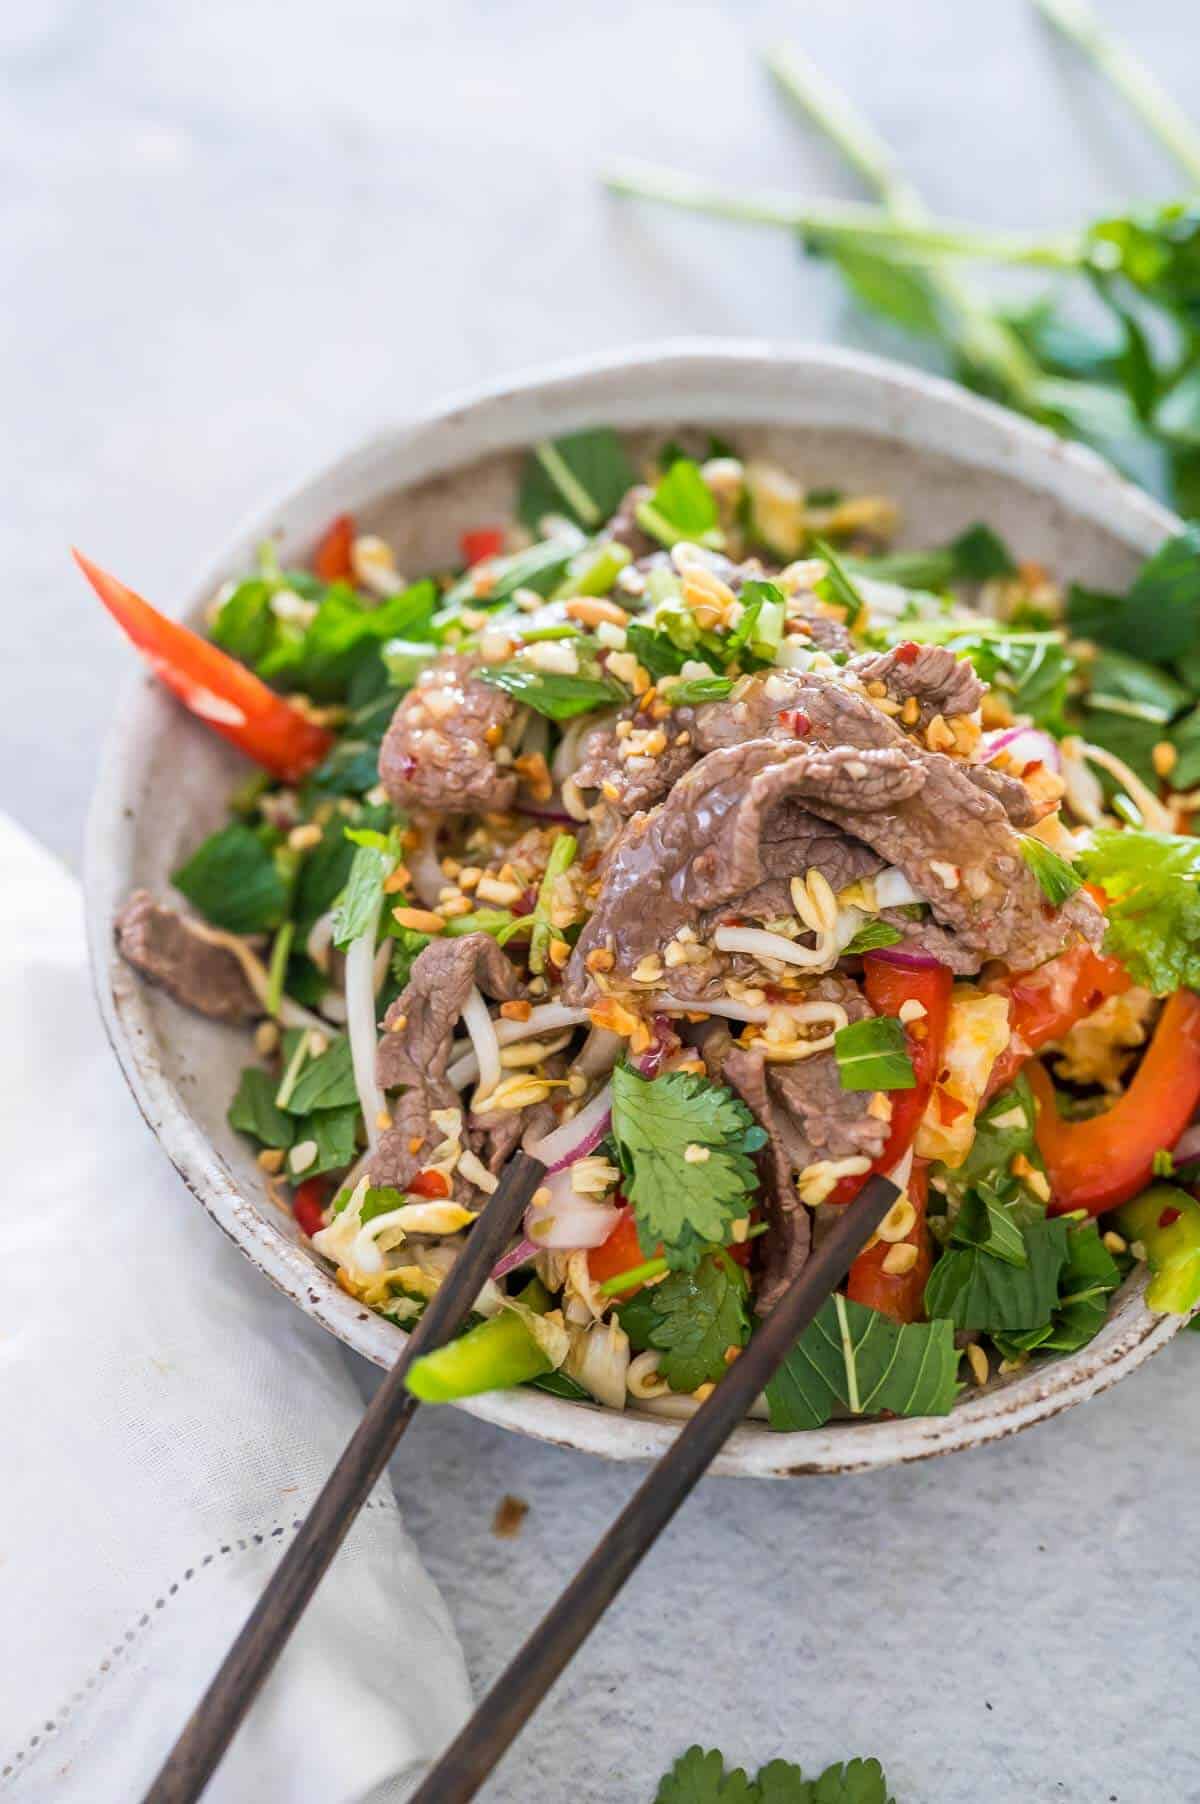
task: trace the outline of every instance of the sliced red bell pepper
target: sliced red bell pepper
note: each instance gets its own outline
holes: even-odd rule
[[[1010,1003],[1010,1043],[996,1061],[987,1087],[987,1100],[1008,1086],[1026,1061],[1043,1046],[1062,1037],[1070,1028],[1096,1011],[1110,997],[1125,992],[1133,981],[1119,962],[1080,943],[1028,973],[1008,974],[985,986],[991,991],[1006,995]]]
[[[1036,1060],[1027,1069],[1038,1107],[1037,1140],[1052,1192],[1051,1214],[1083,1209],[1096,1216],[1131,1199],[1152,1180],[1154,1153],[1173,1146],[1200,1106],[1200,995],[1187,990],[1176,992],[1165,1005],[1148,1049],[1124,1095],[1105,1113],[1075,1122],[1060,1118],[1050,1077]]]
[[[353,516],[347,513],[336,517],[327,529],[318,546],[313,561],[314,573],[327,584],[349,580],[353,573],[352,550],[356,530]]]
[[[619,1215],[607,1239],[588,1253],[588,1271],[593,1283],[599,1284],[630,1270],[656,1255],[643,1251],[638,1237],[636,1223],[632,1209],[626,1206]]]
[[[933,1264],[931,1239],[926,1218],[929,1161],[917,1158],[915,1162],[905,1191],[916,1213],[913,1225],[903,1242],[887,1243],[880,1241],[859,1255],[854,1262],[847,1281],[846,1294],[853,1301],[880,1311],[899,1323],[911,1323],[924,1318],[924,1291]],[[917,1249],[917,1259],[911,1269],[903,1273],[890,1273],[885,1268],[885,1261],[895,1245],[911,1245]]]
[[[504,551],[506,540],[505,530],[501,527],[482,527],[464,531],[460,537],[460,550],[464,562],[469,568],[486,559],[500,555]]]
[[[440,1171],[430,1168],[417,1172],[404,1187],[409,1194],[427,1199],[445,1199],[451,1195],[451,1181]]]
[[[166,687],[213,730],[284,782],[298,781],[327,755],[333,743],[332,736],[277,694],[245,666],[185,626],[161,614],[137,594],[99,568],[77,550],[72,554],[99,597]]]
[[[919,1002],[925,1015],[906,1025],[907,1048],[916,1081],[912,1089],[889,1092],[891,1115],[887,1138],[882,1151],[871,1166],[871,1172],[887,1172],[894,1168],[912,1144],[939,1071],[949,1013],[953,976],[947,966],[920,967],[896,964],[868,953],[864,959],[864,992],[875,1014],[898,1017],[904,1002]],[[862,1187],[869,1173],[841,1180],[828,1200],[836,1204],[850,1201]]]

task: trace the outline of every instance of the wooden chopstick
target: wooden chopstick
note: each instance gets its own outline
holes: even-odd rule
[[[471,1718],[411,1798],[409,1804],[462,1804],[471,1799],[667,1524],[850,1266],[900,1193],[887,1178],[876,1176],[842,1212],[832,1230],[709,1397],[684,1428],[480,1704]]]
[[[449,1339],[468,1315],[483,1284],[516,1231],[524,1211],[546,1170],[542,1163],[519,1151],[508,1163],[496,1189],[473,1226],[463,1250],[373,1398],[361,1422],[148,1792],[144,1804],[189,1804],[200,1796],[418,1406],[404,1383],[413,1360]]]

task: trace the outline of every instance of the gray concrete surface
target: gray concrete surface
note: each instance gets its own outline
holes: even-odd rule
[[[0,802],[75,863],[92,770],[126,655],[66,562],[72,539],[168,606],[239,513],[374,428],[451,388],[551,357],[684,331],[849,337],[894,352],[899,344],[849,319],[830,274],[799,263],[785,238],[615,206],[595,186],[596,162],[624,150],[729,179],[855,194],[833,155],[787,118],[755,65],[755,48],[794,35],[854,90],[941,211],[990,223],[1053,226],[1171,186],[1170,170],[1020,0],[758,0],[749,4],[374,3],[43,0],[0,16],[2,180],[0,546],[5,574]],[[892,1475],[775,1486],[707,1482],[488,1789],[493,1800],[645,1801],[674,1754],[697,1738],[752,1764],[784,1751],[813,1765],[862,1751],[884,1758],[899,1804],[1146,1804],[1200,1799],[1196,1741],[1196,1340],[1190,1336],[1111,1395],[1014,1443]],[[446,1591],[481,1683],[497,1669],[632,1487],[636,1475],[513,1439],[452,1413],[419,1418],[395,1477],[417,1538]],[[1105,5],[1182,98],[1200,92],[1200,41],[1187,0]],[[495,1541],[489,1522],[505,1491],[534,1505],[519,1539]]]

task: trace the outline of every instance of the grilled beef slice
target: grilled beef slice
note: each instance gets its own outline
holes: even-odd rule
[[[516,795],[517,775],[496,762],[496,750],[517,709],[511,697],[474,676],[472,660],[460,654],[444,654],[425,671],[397,707],[382,745],[379,763],[381,780],[395,808],[451,813],[503,811],[511,807]]]
[[[920,710],[917,725],[924,729],[937,715],[948,717],[971,714],[979,707],[985,688],[969,661],[945,647],[930,645],[902,645],[882,653],[871,653],[854,659],[848,668],[865,687],[872,682],[883,682],[891,700],[903,703],[911,697],[917,700]]]
[[[127,962],[184,1005],[221,1022],[243,1023],[265,1014],[265,1010],[255,995],[234,952],[203,939],[192,923],[171,907],[155,902],[148,892],[140,890],[131,895],[118,914],[115,926],[117,947]]]

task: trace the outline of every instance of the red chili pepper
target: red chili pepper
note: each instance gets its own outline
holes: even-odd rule
[[[460,537],[460,548],[464,563],[470,567],[484,560],[501,554],[505,549],[506,536],[503,527],[483,527],[464,531]]]
[[[896,662],[906,665],[911,665],[918,658],[920,647],[914,642],[909,641],[902,643],[895,648],[894,655]]]
[[[337,516],[328,528],[319,544],[313,560],[315,574],[324,582],[329,584],[350,579],[352,572],[352,548],[356,531],[354,517],[348,513]]]
[[[1181,1218],[1182,1213],[1179,1208],[1172,1206],[1166,1208],[1159,1214],[1157,1226],[1161,1229],[1165,1229]]]
[[[451,1195],[451,1185],[449,1179],[440,1171],[433,1169],[427,1169],[418,1172],[404,1187],[409,1194],[429,1199],[443,1199]]]
[[[296,782],[325,757],[333,743],[332,736],[279,696],[245,666],[190,629],[158,612],[137,594],[99,568],[76,550],[73,555],[100,599],[166,687],[213,730],[283,781]]]
[[[905,1191],[915,1210],[915,1220],[904,1241],[890,1244],[880,1241],[858,1256],[851,1269],[845,1294],[853,1301],[878,1310],[902,1324],[922,1320],[924,1292],[933,1263],[931,1239],[926,1220],[929,1164],[927,1160],[916,1159]],[[894,1273],[885,1270],[885,1262],[893,1245],[915,1245],[918,1259],[908,1272]]]
[[[307,1180],[298,1186],[293,1193],[292,1202],[293,1215],[304,1234],[310,1238],[324,1226],[324,1215],[328,1186],[324,1179],[318,1177]]]
[[[1031,1061],[1027,1072],[1038,1104],[1037,1140],[1052,1191],[1051,1214],[1083,1209],[1095,1216],[1128,1201],[1152,1181],[1154,1153],[1174,1145],[1200,1105],[1200,994],[1181,989],[1169,999],[1159,1019],[1152,1041],[1124,1095],[1105,1113],[1076,1121],[1064,1120],[1058,1114],[1052,1082],[1041,1064]]]
[[[797,708],[780,711],[778,718],[781,724],[797,738],[807,735],[811,728],[811,719],[803,710]]]

